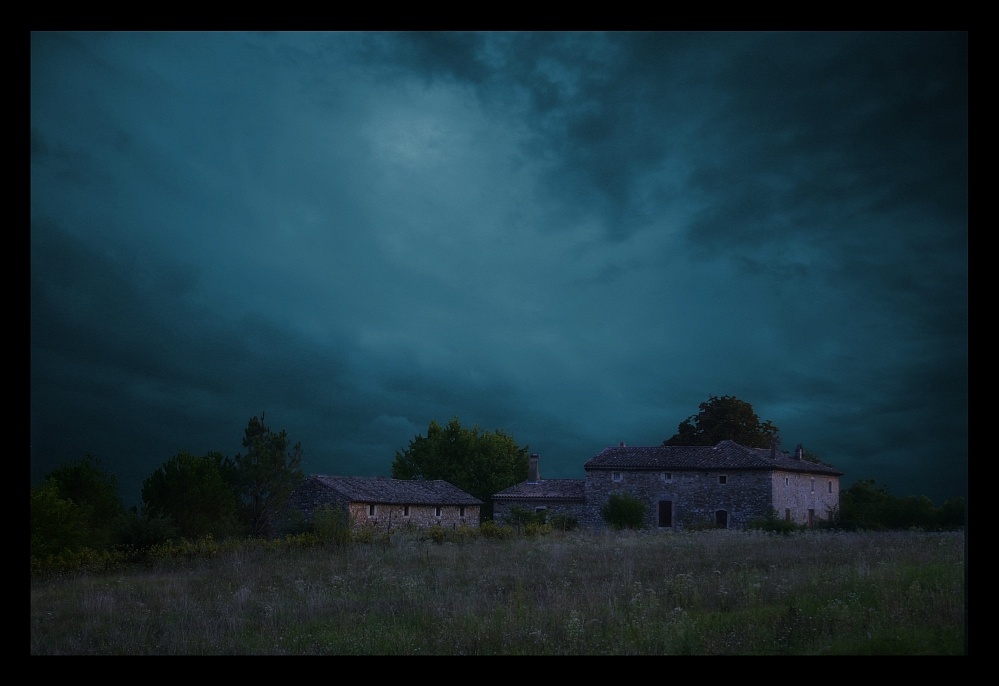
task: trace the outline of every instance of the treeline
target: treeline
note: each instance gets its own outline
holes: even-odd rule
[[[116,476],[104,469],[99,459],[89,454],[77,462],[62,465],[45,476],[42,483],[31,487],[30,512],[30,548],[32,569],[78,569],[142,558],[147,550],[174,540],[270,538],[283,529],[282,512],[287,498],[304,477],[301,468],[301,444],[290,445],[286,431],[274,431],[264,423],[264,416],[250,418],[243,436],[244,450],[231,459],[216,452],[198,456],[182,451],[155,470],[142,484],[142,508],[126,508],[119,494]]]
[[[244,450],[231,459],[217,452],[196,456],[182,451],[155,470],[142,484],[142,508],[126,508],[119,495],[115,476],[103,469],[98,459],[90,455],[48,473],[41,484],[31,488],[30,541],[32,570],[93,568],[143,559],[151,549],[176,541],[237,541],[241,539],[274,539],[289,533],[313,534],[306,522],[290,520],[283,503],[303,477],[301,444],[290,445],[286,432],[270,430],[262,416],[250,418],[243,437]],[[527,478],[527,449],[505,433],[462,427],[456,417],[444,427],[432,421],[426,436],[417,436],[404,451],[397,452],[392,468],[392,478],[445,478],[483,501],[483,521],[491,520],[491,495]],[[896,497],[870,479],[858,482],[841,492],[839,510],[820,525],[847,530],[953,530],[967,526],[965,498],[952,498],[938,508],[925,496]],[[760,422],[749,404],[730,396],[712,398],[701,406],[701,414],[686,420],[665,444],[714,444],[735,434],[749,445],[765,445],[779,434],[771,422]],[[642,503],[604,514],[609,524],[626,529],[645,518],[633,510]],[[773,518],[761,523],[762,528],[783,530],[790,524]]]
[[[903,530],[912,529],[935,530],[957,530],[965,527],[967,523],[966,501],[962,496],[946,500],[939,508],[926,496],[893,496],[886,487],[878,487],[874,479],[865,479],[855,483],[849,488],[841,491],[839,511],[834,513],[830,524],[836,528],[850,530]]]

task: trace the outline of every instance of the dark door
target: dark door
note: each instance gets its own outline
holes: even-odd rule
[[[660,500],[658,504],[658,525],[660,528],[665,527],[672,527],[672,501],[666,500]]]
[[[719,528],[727,528],[727,524],[728,516],[726,511],[722,510],[718,510],[716,513],[716,526]]]

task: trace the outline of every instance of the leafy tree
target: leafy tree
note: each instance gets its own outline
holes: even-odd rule
[[[30,555],[34,558],[43,559],[51,555],[57,555],[63,551],[77,552],[88,545],[90,541],[90,531],[87,512],[69,499],[60,497],[57,483],[49,481],[31,488],[30,511]]]
[[[613,528],[618,530],[625,529],[642,529],[646,527],[649,510],[649,504],[635,496],[625,492],[617,492],[610,494],[607,502],[601,507],[601,514],[604,520]]]
[[[700,413],[689,417],[679,424],[677,433],[662,443],[667,446],[712,446],[724,440],[731,440],[746,447],[769,448],[773,439],[780,443],[779,429],[768,420],[762,423],[750,404],[732,396],[713,396],[699,405]]]
[[[944,501],[937,514],[939,527],[943,529],[960,529],[966,526],[966,506],[964,497],[956,497]]]
[[[863,479],[857,481],[849,488],[841,492],[838,516],[834,524],[840,528],[851,530],[902,530],[914,528],[927,529],[959,529],[965,526],[964,499],[960,497],[948,500],[939,508],[934,507],[933,503],[927,496],[916,496],[894,497],[885,486],[878,486],[874,479]]]
[[[118,493],[116,477],[102,468],[100,460],[88,454],[82,460],[62,465],[45,476],[46,482],[55,486],[57,497],[75,504],[86,528],[87,546],[94,550],[108,550],[117,543],[125,518],[125,507]]]
[[[861,479],[840,494],[839,525],[844,528],[850,529],[881,530],[890,528],[891,512],[895,505],[895,499],[888,491],[886,487],[877,485],[874,479]]]
[[[518,446],[513,438],[502,431],[482,432],[477,425],[470,429],[462,428],[456,416],[444,427],[431,420],[426,436],[416,436],[405,451],[397,451],[392,466],[392,477],[396,479],[419,480],[445,480],[484,502],[480,516],[485,520],[491,520],[493,513],[492,495],[527,479],[529,470],[528,448]]]
[[[147,550],[153,546],[163,544],[180,536],[178,529],[169,515],[149,512],[146,508],[139,510],[133,506],[126,515],[121,538],[121,544],[137,550]]]
[[[241,512],[239,499],[235,490],[235,465],[218,451],[197,457],[182,451],[166,462],[144,481],[142,487],[142,499],[149,516],[167,516],[172,520],[180,536],[195,539],[208,534],[223,538],[239,533]]]
[[[255,416],[250,419],[244,434],[243,445],[246,452],[237,454],[234,459],[237,488],[252,536],[264,536],[274,533],[278,525],[277,517],[294,489],[305,477],[301,469],[302,450],[299,442],[289,449],[286,431],[274,432],[264,422],[264,414],[259,418]]]

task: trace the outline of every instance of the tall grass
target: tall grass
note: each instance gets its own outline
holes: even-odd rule
[[[434,541],[418,536],[397,536],[386,542],[280,550],[249,546],[225,550],[217,557],[164,562],[136,571],[32,581],[31,593],[31,655],[506,655],[958,655],[966,653],[965,537],[963,533],[875,533],[811,532],[789,535],[716,530],[682,533],[577,531],[503,540],[481,538]]]

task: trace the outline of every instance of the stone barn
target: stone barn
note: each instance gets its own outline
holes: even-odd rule
[[[425,528],[439,525],[454,528],[462,525],[475,527],[479,526],[482,501],[443,480],[401,480],[380,478],[310,475],[294,491],[287,504],[289,510],[300,512],[306,522],[311,522],[314,511],[322,506],[331,505],[347,512],[353,526],[371,526],[388,529],[412,526]]]

